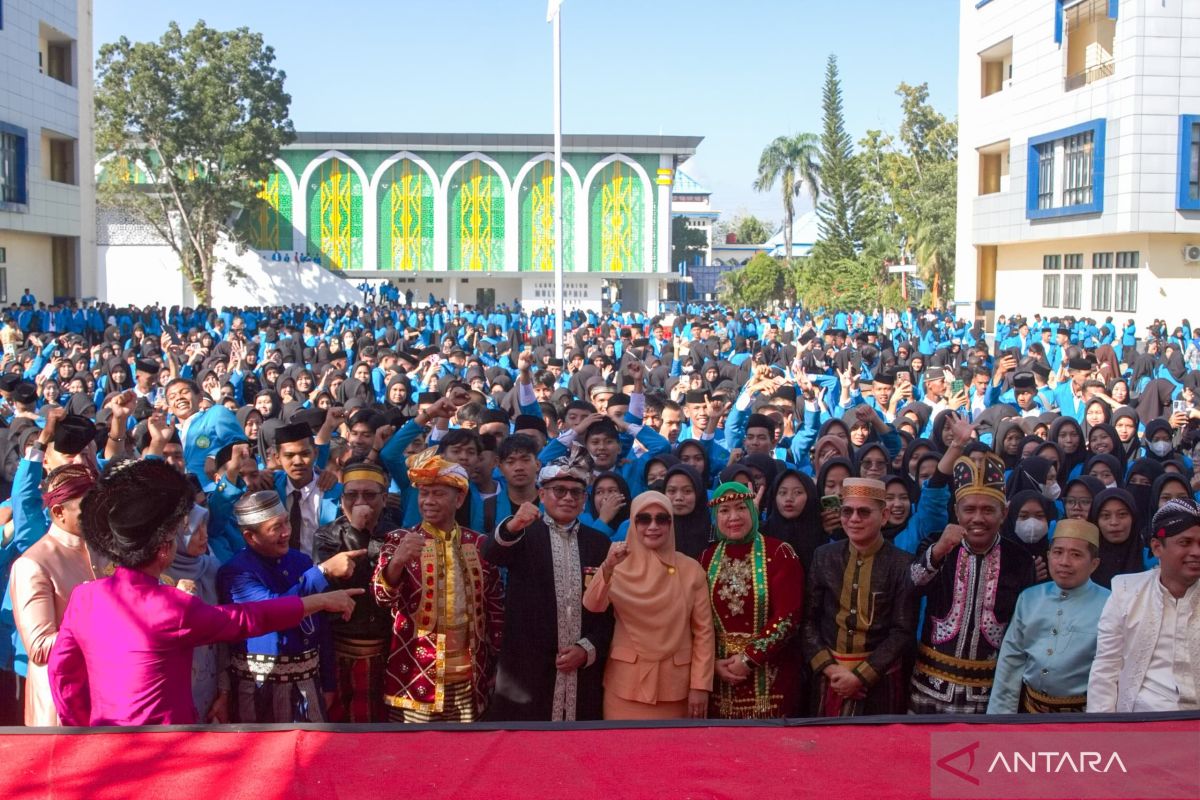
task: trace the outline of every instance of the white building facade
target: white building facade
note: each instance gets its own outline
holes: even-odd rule
[[[95,197],[92,178],[93,142],[92,0],[11,0],[0,4],[0,303],[16,302],[28,288],[39,301],[96,295]]]
[[[960,0],[959,115],[960,123],[955,298],[960,318],[983,317],[990,330],[997,314],[1089,317],[1101,322],[1111,316],[1118,326],[1131,317],[1141,326],[1158,317],[1172,326],[1199,315],[1192,299],[1200,286],[1200,5],[1195,0]]]

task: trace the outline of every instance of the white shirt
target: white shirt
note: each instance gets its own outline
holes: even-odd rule
[[[1174,711],[1195,706],[1197,698],[1187,654],[1187,632],[1191,619],[1194,594],[1200,590],[1200,582],[1195,583],[1188,589],[1183,598],[1175,598],[1159,580],[1157,587],[1162,594],[1163,604],[1162,622],[1142,685],[1135,699],[1134,712]]]
[[[299,551],[311,557],[314,555],[315,534],[319,524],[322,493],[318,487],[316,475],[305,487],[299,489],[301,496],[301,515],[302,523],[299,538],[300,542]],[[288,477],[286,481],[287,496],[285,504],[290,515],[293,501],[293,494],[297,489]]]

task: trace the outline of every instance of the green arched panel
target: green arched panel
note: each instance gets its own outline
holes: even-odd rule
[[[309,180],[307,233],[308,241],[307,251],[310,256],[321,256],[324,265],[337,269],[360,269],[363,265],[363,188],[358,175],[339,159],[333,158],[321,163]]]
[[[519,267],[520,271],[554,271],[554,166],[552,160],[543,160],[535,165],[526,175],[520,188]],[[575,212],[574,180],[564,170],[563,177],[563,225],[564,271],[575,270],[574,248]]]
[[[644,203],[644,189],[640,176],[626,162],[614,161],[605,166],[595,178],[590,188],[589,203],[589,271],[622,272],[648,270],[651,266],[643,264],[645,228]]]
[[[504,269],[504,238],[505,190],[503,181],[493,169],[481,160],[476,159],[464,165],[451,177],[448,191],[449,269],[467,271],[498,271]]]
[[[379,229],[379,270],[429,271],[434,269],[434,224],[435,196],[432,180],[415,162],[406,158],[390,166],[380,180],[378,191]]]

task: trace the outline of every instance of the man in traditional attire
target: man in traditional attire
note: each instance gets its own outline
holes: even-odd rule
[[[848,478],[842,484],[841,522],[848,541],[826,543],[815,551],[808,577],[808,588],[802,649],[815,677],[813,708],[817,716],[849,716],[903,713],[906,707],[902,664],[913,648],[916,628],[915,592],[909,576],[912,556],[885,540],[881,532],[885,517],[886,485],[879,480]]]
[[[242,723],[325,722],[327,706],[332,700],[335,687],[334,658],[329,626],[321,617],[309,616],[296,627],[255,637],[231,646],[230,660],[235,716]],[[286,596],[305,596],[328,591],[330,577],[347,578],[353,573],[355,562],[366,553],[362,550],[340,553],[316,567],[308,556],[288,546],[293,534],[287,513],[276,492],[269,490],[244,495],[233,508],[247,545],[217,572],[218,592],[223,603],[242,603]]]
[[[1004,491],[1004,464],[996,454],[986,453],[978,464],[969,457],[960,457],[953,465],[956,516],[960,524],[948,525],[938,538],[929,537],[921,544],[911,568],[912,580],[927,601],[915,668],[911,678],[910,713],[985,713],[1004,634],[1021,591],[1037,582],[1033,560],[1017,543],[999,536],[1008,505]]]
[[[332,627],[337,670],[337,698],[331,717],[337,722],[386,722],[388,715],[383,699],[387,649],[391,626],[390,614],[369,595],[356,598],[354,613],[348,621],[334,620]],[[338,588],[361,588],[370,592],[372,577],[380,552],[389,532],[400,526],[385,508],[389,478],[382,468],[366,462],[348,464],[343,471],[341,503],[343,515],[334,522],[319,529],[316,534],[317,559],[323,561],[343,552],[365,551],[366,557],[355,561],[354,573],[349,577],[330,581]]]
[[[503,593],[498,571],[480,556],[481,535],[456,523],[455,514],[468,497],[469,481],[466,469],[439,456],[432,447],[407,459],[407,478],[415,488],[422,521],[417,527],[393,531],[383,546],[373,580],[374,596],[380,605],[391,609],[394,620],[385,676],[385,702],[392,708],[392,720],[406,722],[475,721],[485,711],[491,688],[495,654],[499,650],[503,623]]]
[[[1088,684],[1087,711],[1137,713],[1165,711],[1194,711],[1200,708],[1200,507],[1190,498],[1168,500],[1155,514],[1150,529],[1152,554],[1160,560],[1158,566],[1145,572],[1113,577],[1112,591],[1100,617],[1097,649]]]
[[[1051,581],[1035,585],[1021,593],[1003,641],[987,710],[988,714],[1003,713],[1081,712],[1085,709],[1089,673],[1096,653],[1097,626],[1110,591],[1090,581],[1090,576],[1099,565],[1099,529],[1085,520],[1065,519],[1058,522],[1048,556]]]
[[[484,541],[481,552],[488,562],[508,570],[505,606],[505,637],[499,658],[495,692],[488,718],[507,721],[569,721],[602,719],[604,662],[613,632],[612,612],[592,613],[582,608],[582,591],[605,559],[611,542],[604,534],[580,524],[578,518],[585,505],[593,464],[581,445],[575,443],[568,454],[543,467],[538,475],[539,495],[544,512],[533,502],[524,502],[513,515],[501,521],[491,538]]]

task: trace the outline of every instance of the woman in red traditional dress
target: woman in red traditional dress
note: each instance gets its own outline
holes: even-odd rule
[[[758,513],[751,490],[741,483],[729,482],[718,486],[710,502],[717,539],[702,555],[701,562],[707,573],[717,637],[716,684],[711,698],[710,715],[715,718],[770,718],[786,716],[795,706],[799,695],[800,668],[795,649],[786,645],[800,630],[804,574],[799,560],[791,545],[758,532]]]

